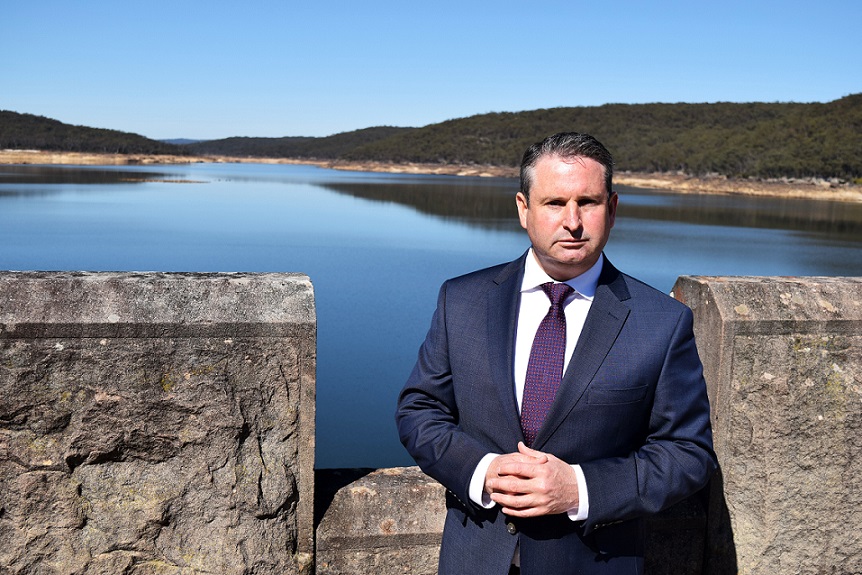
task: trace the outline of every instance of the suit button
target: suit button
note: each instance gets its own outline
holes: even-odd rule
[[[509,534],[513,535],[517,534],[517,529],[516,525],[512,522],[509,522],[506,524],[506,528]]]

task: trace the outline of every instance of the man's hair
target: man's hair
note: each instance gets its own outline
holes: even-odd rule
[[[553,135],[529,147],[524,154],[520,170],[520,190],[528,201],[530,189],[532,185],[535,166],[541,157],[548,156],[557,156],[563,159],[573,159],[579,157],[594,159],[604,167],[605,175],[605,186],[609,198],[612,192],[613,159],[609,151],[598,140],[587,134],[575,132],[561,132]]]

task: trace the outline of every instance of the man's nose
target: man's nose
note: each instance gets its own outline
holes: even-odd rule
[[[577,204],[572,202],[567,204],[564,210],[563,219],[563,226],[569,230],[574,230],[580,228],[580,219],[579,208]]]

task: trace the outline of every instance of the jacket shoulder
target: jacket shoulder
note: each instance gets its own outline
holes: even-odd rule
[[[605,286],[611,290],[619,300],[633,309],[660,311],[682,313],[686,310],[690,311],[687,306],[670,295],[655,288],[634,277],[620,271],[606,260],[599,282],[600,286]]]
[[[474,271],[449,279],[444,283],[444,287],[451,288],[466,288],[470,289],[483,284],[499,284],[512,277],[523,273],[523,257],[511,262],[500,264]]]
[[[658,305],[674,308],[683,308],[687,307],[681,302],[677,300],[671,295],[661,291],[633,277],[626,274],[622,274],[626,282],[628,288],[633,298],[634,297],[653,301]]]

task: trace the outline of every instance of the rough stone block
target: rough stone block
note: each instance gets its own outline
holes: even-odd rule
[[[196,574],[309,573],[313,555],[313,482],[316,325],[312,287],[307,277],[295,274],[25,273],[0,272],[0,572],[12,574],[155,573]]]
[[[691,306],[695,314],[695,331],[710,394],[716,451],[722,468],[710,501],[709,572],[780,573],[862,573],[862,449],[862,278],[726,278],[682,277],[673,289],[676,297]]]
[[[322,515],[317,531],[316,575],[430,575],[436,573],[439,548],[445,514],[444,487],[421,472],[418,467],[358,471],[318,471],[318,489],[320,493]]]

